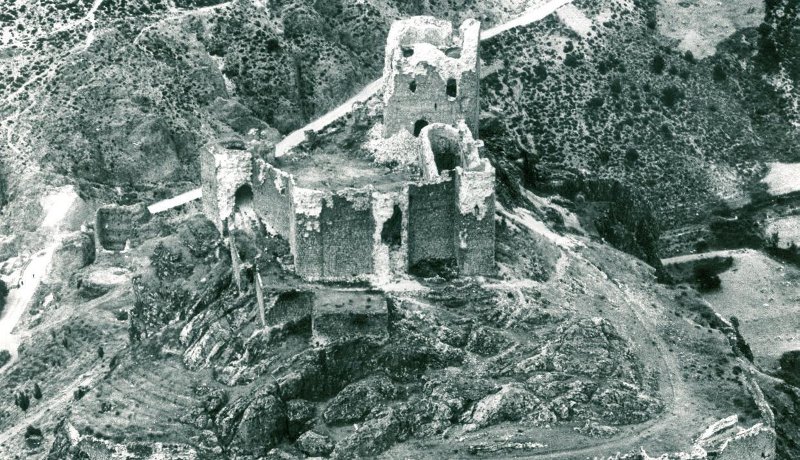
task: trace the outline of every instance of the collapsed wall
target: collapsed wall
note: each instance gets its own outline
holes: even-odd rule
[[[480,73],[478,51],[480,39],[480,22],[473,19],[466,20],[459,29],[458,34],[454,34],[452,24],[448,21],[422,16],[396,21],[391,27],[386,43],[384,74],[384,137],[389,137],[404,129],[417,136],[425,125],[432,123],[456,124],[460,120],[464,120],[473,133],[478,133]]]
[[[139,232],[141,225],[147,222],[151,215],[143,204],[126,206],[116,205],[106,205],[97,209],[95,217],[95,245],[98,251],[102,250],[115,251],[124,251],[126,247],[139,238]]]
[[[224,222],[232,216],[236,205],[253,199],[253,193],[250,185],[252,168],[252,155],[239,143],[230,141],[208,144],[201,153],[201,173],[203,204],[204,213],[215,225],[221,233],[225,233]]]

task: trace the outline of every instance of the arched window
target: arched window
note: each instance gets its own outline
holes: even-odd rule
[[[237,189],[234,196],[235,205],[238,209],[242,209],[248,207],[252,207],[253,197],[253,192],[251,186],[248,184],[244,184]]]
[[[413,135],[416,137],[418,137],[421,131],[424,127],[428,125],[427,121],[423,119],[422,119],[415,121]]]
[[[451,78],[447,80],[446,89],[446,93],[448,97],[456,97],[457,93],[457,83],[455,79]]]

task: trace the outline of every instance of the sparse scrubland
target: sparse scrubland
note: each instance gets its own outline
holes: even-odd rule
[[[669,284],[660,257],[712,247],[760,247],[766,244],[761,222],[779,207],[789,213],[796,197],[772,198],[759,183],[769,162],[799,162],[796,97],[799,64],[797,6],[790,0],[768,0],[762,26],[742,29],[719,44],[715,55],[699,59],[659,33],[655,0],[574,1],[575,11],[501,34],[483,44],[481,137],[498,176],[497,277],[461,281],[435,277],[407,280],[415,289],[389,292],[389,335],[312,346],[308,316],[277,327],[263,327],[252,278],[257,267],[270,299],[286,289],[314,290],[287,270],[288,246],[280,239],[237,234],[244,288],[237,288],[229,254],[214,227],[193,204],[153,217],[128,252],[107,254],[42,283],[18,329],[24,333],[17,360],[0,368],[0,457],[72,459],[124,453],[131,458],[301,458],[305,456],[419,458],[637,454],[643,445],[650,453],[681,451],[709,424],[735,413],[744,427],[766,419],[750,386],[757,381],[775,413],[779,459],[799,457],[797,356],[771,355],[766,369],[762,343],[746,343],[758,325],[739,312],[736,321],[719,313],[693,287]],[[8,277],[41,245],[39,200],[46,187],[75,184],[89,208],[109,202],[128,204],[157,200],[197,186],[199,150],[209,139],[233,137],[263,157],[282,136],[338,104],[382,73],[384,38],[392,19],[427,13],[453,20],[480,16],[487,27],[512,17],[523,8],[511,2],[314,1],[116,0],[65,2],[40,0],[0,12],[0,127],[0,231],[17,239],[0,239],[0,262]],[[715,268],[685,277],[714,296],[730,296],[731,274]],[[335,138],[336,148],[351,149],[356,140]],[[306,145],[312,151],[327,139],[323,136]],[[754,362],[770,372],[752,374]]]

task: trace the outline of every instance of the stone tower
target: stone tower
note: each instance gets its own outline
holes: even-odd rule
[[[456,125],[459,120],[464,120],[472,133],[477,136],[479,119],[479,91],[480,75],[478,51],[480,39],[480,23],[473,19],[465,20],[455,35],[451,22],[424,16],[397,21],[392,25],[387,39],[384,74],[384,137],[390,137],[404,129],[417,137],[423,127],[431,123],[441,123]]]

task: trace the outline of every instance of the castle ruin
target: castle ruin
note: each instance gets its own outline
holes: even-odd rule
[[[423,127],[431,123],[444,123],[453,125],[463,119],[471,131],[477,135],[480,111],[479,105],[480,65],[478,54],[480,39],[480,23],[473,19],[466,19],[455,36],[451,22],[428,17],[416,17],[396,22],[391,27],[387,40],[384,69],[384,138],[405,129],[417,137]]]
[[[447,267],[464,276],[492,274],[494,267],[494,167],[478,153],[483,143],[475,138],[479,116],[478,97],[479,71],[477,55],[481,24],[473,20],[465,21],[456,37],[449,22],[427,17],[417,17],[396,22],[390,30],[386,51],[383,137],[389,142],[404,129],[418,138],[414,149],[406,149],[401,166],[386,164],[345,151],[302,154],[290,152],[278,161],[255,158],[236,141],[207,145],[201,161],[204,211],[224,235],[230,228],[257,222],[289,241],[296,273],[308,280],[347,280],[374,277],[385,279],[428,266]]]

